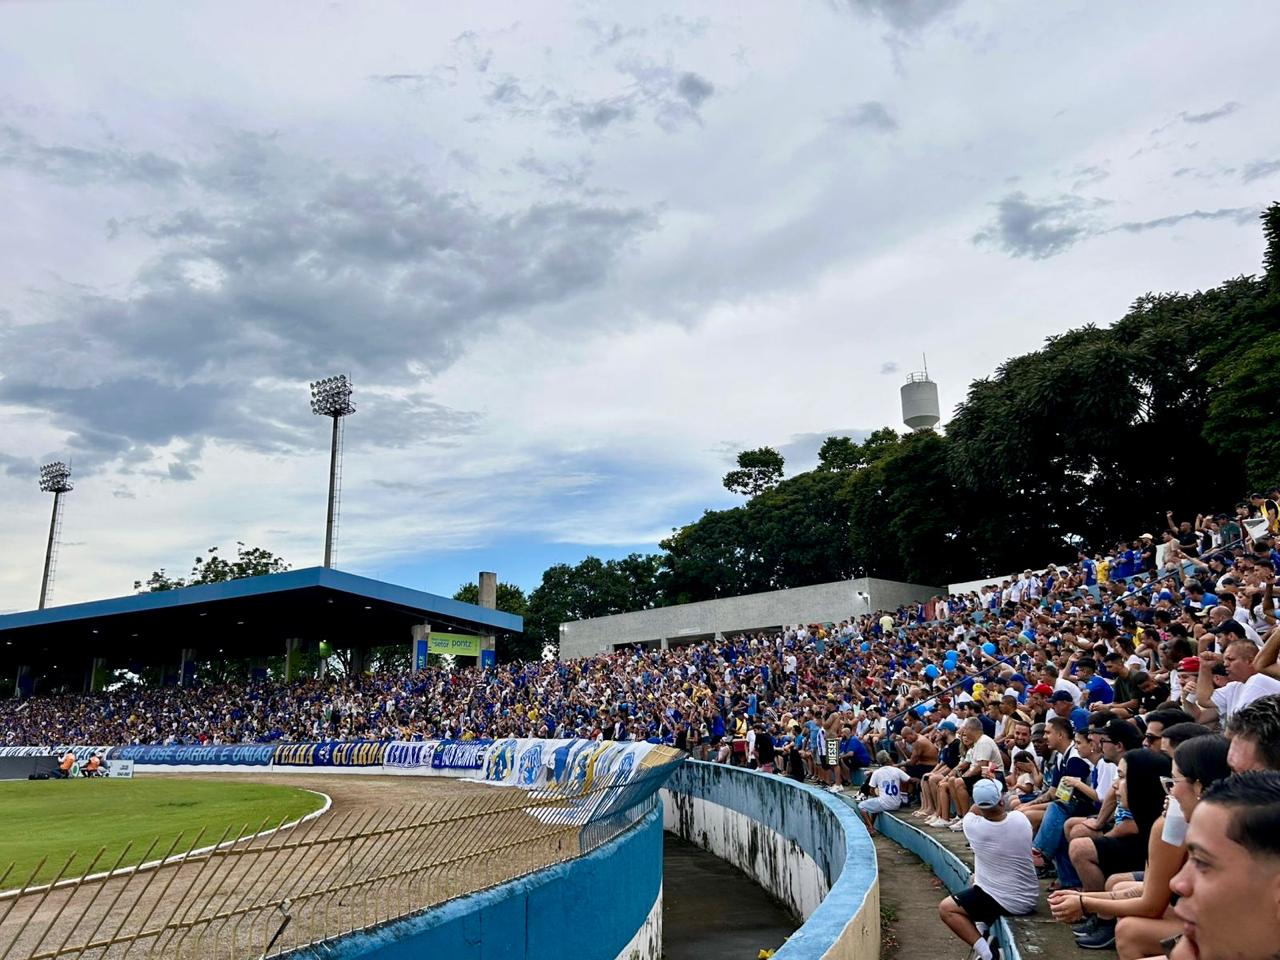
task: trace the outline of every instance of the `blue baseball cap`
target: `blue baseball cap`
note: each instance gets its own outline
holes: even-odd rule
[[[1002,802],[1002,789],[995,781],[987,779],[980,779],[975,784],[972,791],[972,801],[975,806],[985,809],[990,809],[1000,806]]]
[[[954,722],[947,720],[949,721],[944,721],[939,724],[939,729],[952,732],[956,732],[958,728]]]

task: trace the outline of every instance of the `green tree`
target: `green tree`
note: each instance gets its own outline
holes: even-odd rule
[[[818,469],[837,472],[853,470],[864,465],[865,459],[859,444],[849,437],[830,436],[825,439],[818,452]]]
[[[740,452],[737,457],[738,469],[728,472],[723,479],[723,486],[732,492],[754,497],[773,487],[782,479],[785,462],[783,456],[776,450],[768,446]]]
[[[536,647],[539,657],[544,648],[558,646],[560,623],[609,615],[647,608],[656,605],[658,594],[657,582],[658,557],[632,554],[624,558],[605,561],[590,555],[576,565],[556,564],[544,572],[541,583],[529,594],[529,611],[525,623],[525,636],[531,647]]]
[[[134,580],[134,591],[154,592],[178,589],[184,587],[273,574],[287,571],[291,567],[284,560],[271,552],[259,547],[246,548],[244,542],[236,541],[236,559],[228,560],[219,555],[217,546],[210,546],[207,557],[196,556],[192,569],[187,577],[170,577],[164,568],[154,571],[146,581]]]

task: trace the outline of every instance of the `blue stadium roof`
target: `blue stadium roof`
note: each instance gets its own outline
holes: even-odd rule
[[[409,642],[413,624],[430,623],[433,630],[497,635],[522,633],[523,618],[457,600],[324,567],[312,567],[276,574],[158,592],[151,592],[0,616],[0,666],[63,664],[101,656],[120,663],[169,662],[183,649],[194,649],[206,656],[246,656],[278,652],[286,637],[310,643],[325,641],[338,648],[381,646]]]
[[[462,620],[476,627],[485,626],[497,632],[518,633],[524,631],[521,617],[444,597],[324,567],[311,567],[276,574],[187,587],[169,591],[147,592],[95,601],[4,615],[0,615],[0,631],[86,619],[204,604],[249,597],[259,597],[307,588],[324,588],[420,611],[428,621],[432,613],[442,615],[452,620]]]

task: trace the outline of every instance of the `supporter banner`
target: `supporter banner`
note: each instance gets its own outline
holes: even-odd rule
[[[135,745],[112,748],[106,758],[111,761],[128,760],[138,765],[181,766],[207,766],[224,765],[264,767],[271,764],[276,747],[268,744],[225,744],[221,745]]]
[[[437,743],[431,759],[431,769],[439,771],[477,771],[484,768],[488,750],[494,741],[487,739],[468,741],[442,741]]]
[[[86,760],[93,752],[104,758],[111,748],[103,746],[62,745],[64,746],[0,746],[0,757],[30,757],[55,755],[62,758],[69,749],[75,755],[78,761]]]
[[[353,741],[349,742],[329,741],[318,743],[296,744],[282,744],[275,747],[273,763],[278,766],[360,767],[379,766],[383,765],[388,743],[379,741]]]
[[[430,767],[435,750],[440,741],[403,742],[394,742],[387,744],[383,763],[386,768],[411,770]]]

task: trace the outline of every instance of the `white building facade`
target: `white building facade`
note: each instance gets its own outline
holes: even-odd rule
[[[700,642],[723,635],[774,629],[790,625],[840,621],[879,610],[894,610],[899,606],[946,594],[942,587],[913,584],[869,578],[857,579],[658,608],[559,624],[559,658],[574,659],[637,644],[660,648]]]

